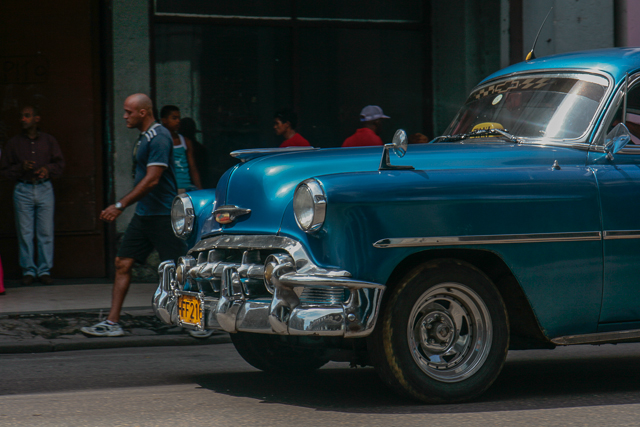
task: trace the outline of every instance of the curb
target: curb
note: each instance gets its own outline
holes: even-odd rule
[[[224,334],[216,335],[206,339],[200,339],[187,336],[133,336],[102,338],[62,339],[40,340],[33,342],[26,341],[5,343],[0,343],[0,354],[42,353],[62,351],[138,347],[175,346],[206,345],[222,344],[231,342],[229,335],[225,332]]]

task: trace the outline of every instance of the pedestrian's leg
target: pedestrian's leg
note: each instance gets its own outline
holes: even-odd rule
[[[37,272],[37,276],[49,275],[50,271],[53,266],[54,248],[54,207],[55,203],[53,187],[50,181],[36,186],[35,214],[36,228],[36,235],[38,259]]]
[[[116,257],[115,262],[116,271],[115,280],[112,293],[112,302],[108,320],[117,323],[119,320],[122,307],[125,298],[128,291],[131,280],[131,273],[134,262],[134,258],[126,258]]]
[[[19,261],[23,275],[30,275],[35,277],[37,272],[36,266],[34,260],[34,246],[33,242],[34,236],[34,207],[33,198],[34,186],[18,182],[15,187],[13,201],[14,201],[16,228],[18,237],[19,249]]]

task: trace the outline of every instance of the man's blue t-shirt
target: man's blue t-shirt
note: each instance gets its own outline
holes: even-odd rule
[[[161,176],[159,183],[148,194],[138,201],[135,213],[142,216],[159,215],[170,215],[172,202],[177,193],[173,155],[173,142],[170,132],[162,126],[156,123],[145,132],[141,133],[137,143],[134,148],[134,187],[146,176],[148,166],[162,166],[166,167]]]

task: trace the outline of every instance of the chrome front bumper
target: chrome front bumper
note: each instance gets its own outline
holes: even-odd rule
[[[219,291],[216,296],[208,296],[203,292],[186,290],[176,277],[176,264],[172,261],[166,261],[159,265],[160,282],[153,298],[152,305],[157,316],[167,324],[178,325],[196,329],[219,329],[230,333],[245,332],[290,335],[360,337],[368,336],[374,328],[385,286],[379,284],[354,280],[344,271],[322,269],[313,265],[300,244],[290,239],[274,236],[225,236],[200,241],[189,253],[199,254],[197,264],[191,267],[189,275],[194,280],[219,281]],[[263,248],[281,248],[291,257],[292,263],[279,266],[270,273],[273,296],[251,296],[242,280],[256,279],[257,273],[262,267],[254,264],[247,266],[244,259],[256,258],[247,254]],[[178,311],[178,299],[182,294],[196,298],[202,310],[202,321],[195,325],[182,323]],[[312,301],[304,298],[305,292],[313,291],[322,292],[323,288],[349,294],[343,301]],[[231,249],[246,249],[241,263],[216,261],[215,251]]]

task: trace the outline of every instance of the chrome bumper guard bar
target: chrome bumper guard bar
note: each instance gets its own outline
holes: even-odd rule
[[[309,268],[309,258],[302,265],[297,258],[293,264],[278,265],[269,275],[273,288],[273,296],[249,297],[241,281],[241,275],[237,266],[225,265],[221,275],[220,297],[206,296],[202,293],[181,290],[176,279],[176,264],[172,261],[165,261],[159,265],[160,282],[152,301],[155,313],[164,323],[198,329],[219,329],[230,333],[243,332],[290,335],[360,337],[368,336],[374,328],[385,287],[379,284],[355,280],[329,270]],[[327,304],[317,303],[310,304],[300,300],[304,288],[337,288],[348,288],[349,296],[344,303]],[[200,305],[203,320],[197,325],[183,323],[178,312],[178,298],[183,295],[194,297]],[[300,271],[296,271],[295,264],[306,266]]]

